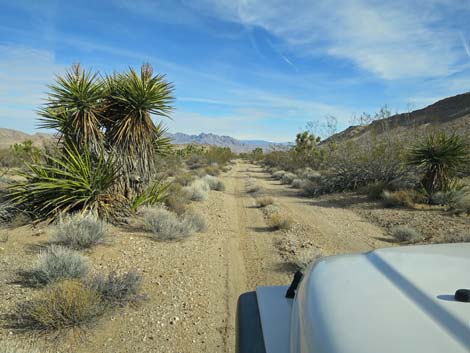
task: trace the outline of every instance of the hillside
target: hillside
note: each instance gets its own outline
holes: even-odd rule
[[[223,136],[210,133],[201,133],[198,135],[190,135],[182,133],[177,133],[173,134],[169,133],[167,135],[172,139],[174,144],[191,144],[191,143],[203,145],[211,145],[221,147],[229,147],[233,151],[238,153],[243,152],[248,152],[258,147],[268,150],[274,147],[282,147],[287,144],[277,143],[261,140],[239,140],[229,136]]]
[[[373,134],[379,135],[385,132],[385,131],[399,136],[413,136],[421,133],[425,130],[435,128],[468,136],[470,133],[470,93],[465,93],[455,96],[446,98],[424,108],[407,113],[397,114],[385,119],[377,120],[366,126],[351,126],[343,131],[332,136],[328,140],[333,139],[339,143],[347,141],[355,141],[360,142]]]
[[[52,135],[41,133],[37,133],[32,135],[19,131],[11,129],[0,128],[0,149],[8,148],[10,146],[16,143],[20,143],[26,140],[31,140],[36,145],[42,145],[48,141],[52,140]]]

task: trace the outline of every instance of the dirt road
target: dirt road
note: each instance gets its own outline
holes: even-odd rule
[[[382,235],[381,230],[362,219],[354,213],[331,204],[318,202],[298,197],[295,191],[273,180],[257,166],[237,162],[232,170],[220,177],[226,185],[226,192],[211,192],[209,200],[195,205],[196,209],[204,215],[209,223],[207,232],[194,236],[183,242],[156,242],[151,240],[138,228],[115,228],[112,244],[99,247],[88,254],[97,270],[105,272],[116,269],[120,271],[135,269],[144,275],[143,291],[150,299],[137,308],[124,308],[100,320],[97,326],[78,339],[73,338],[51,343],[41,338],[41,345],[52,347],[57,351],[117,353],[132,352],[198,353],[203,352],[233,352],[235,343],[235,316],[237,298],[243,292],[253,290],[259,285],[289,284],[293,270],[280,253],[277,244],[288,236],[313,244],[325,255],[369,250],[373,248],[388,245],[376,239]],[[291,216],[295,223],[295,231],[289,235],[285,232],[268,230],[262,211],[255,207],[255,199],[246,192],[246,181],[249,177],[262,187],[264,194],[272,196],[281,211]],[[38,240],[29,236],[30,245],[13,233],[10,240],[4,247],[4,254],[14,253],[14,247],[31,245]],[[5,257],[6,271],[11,272],[18,263],[12,254],[11,263]],[[6,330],[0,329],[0,339],[19,339]],[[10,286],[0,290],[9,292],[11,298],[16,297],[11,291],[23,291]],[[25,253],[23,262],[33,261],[32,255]],[[7,306],[16,304],[14,299]]]

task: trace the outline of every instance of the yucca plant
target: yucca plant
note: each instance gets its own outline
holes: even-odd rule
[[[407,164],[417,166],[424,174],[421,181],[424,188],[428,195],[432,195],[434,192],[448,189],[449,184],[453,177],[469,160],[468,147],[463,139],[459,136],[455,134],[449,135],[443,132],[431,133],[422,140],[411,147],[407,157]]]
[[[76,64],[62,76],[57,76],[54,84],[48,86],[50,90],[47,102],[44,107],[40,109],[39,113],[41,117],[39,127],[44,128],[57,130],[60,139],[67,145],[74,145],[81,150],[87,150],[95,154],[100,152],[103,141],[102,122],[103,118],[102,114],[103,110],[103,84],[96,73],[88,72],[81,68],[80,64]]]
[[[140,207],[145,205],[148,206],[152,206],[161,203],[163,203],[169,194],[169,189],[172,184],[166,183],[162,183],[161,181],[157,181],[152,184],[140,194],[133,199],[131,206],[131,210],[135,211]]]
[[[107,143],[114,148],[119,158],[123,172],[116,189],[130,200],[138,194],[149,184],[155,170],[155,160],[156,154],[155,143],[162,138],[161,132],[153,122],[151,114],[168,118],[173,98],[173,86],[165,80],[165,75],[154,75],[152,67],[148,64],[142,66],[140,74],[131,68],[125,74],[115,74],[107,78],[106,116],[105,123]]]
[[[102,151],[96,158],[92,158],[87,150],[80,151],[74,146],[65,146],[57,157],[45,156],[45,164],[27,164],[28,170],[21,175],[27,180],[14,185],[9,188],[9,195],[12,202],[19,207],[26,208],[37,218],[45,218],[51,220],[57,217],[62,212],[85,212],[89,210],[95,210],[103,217],[109,218],[112,214],[114,206],[121,201],[119,196],[111,194],[111,188],[119,176],[119,166],[116,159],[111,155],[106,155]]]

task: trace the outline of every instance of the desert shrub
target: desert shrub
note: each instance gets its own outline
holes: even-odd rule
[[[421,235],[415,230],[415,229],[404,226],[394,226],[390,231],[392,236],[399,241],[404,241],[413,242],[422,239]]]
[[[17,209],[15,208],[13,204],[7,201],[3,201],[5,202],[0,202],[0,225],[8,223],[12,221],[17,213]]]
[[[293,180],[291,184],[293,188],[298,189],[302,188],[303,184],[304,186],[305,181],[302,179],[297,178]]]
[[[204,168],[205,173],[211,176],[217,176],[221,173],[219,168],[216,163],[215,165],[208,166]]]
[[[251,178],[246,181],[246,192],[250,194],[255,194],[260,192],[261,191],[261,187],[252,179]]]
[[[268,226],[276,230],[288,230],[292,228],[293,224],[293,220],[289,217],[280,213],[279,211],[268,216],[267,223],[268,221]]]
[[[385,190],[381,196],[381,201],[384,207],[390,208],[397,207],[413,207],[417,203],[422,203],[426,202],[426,198],[418,192],[414,190],[401,190],[393,192]]]
[[[373,200],[377,200],[381,199],[384,192],[387,186],[384,182],[378,182],[367,185],[365,190],[369,199]]]
[[[279,171],[277,171],[273,173],[272,177],[277,180],[281,180],[284,175],[285,174],[288,172],[281,170]]]
[[[182,186],[187,186],[191,184],[195,179],[195,175],[191,173],[184,173],[177,175],[175,179],[174,178],[174,183],[178,184]]]
[[[233,168],[229,166],[225,166],[221,168],[222,172],[226,173],[227,172],[228,172]]]
[[[256,198],[256,206],[260,208],[263,208],[269,205],[270,205],[274,204],[274,200],[273,198],[269,196],[264,196],[266,197],[260,197]]]
[[[453,210],[458,213],[465,213],[469,215],[470,215],[470,192],[465,192],[460,194],[460,195],[453,199],[451,206],[452,210]]]
[[[55,240],[62,245],[75,249],[84,249],[93,247],[101,243],[103,243],[106,237],[108,229],[107,223],[99,218],[97,214],[90,212],[86,214],[76,214],[69,216],[61,217],[55,227]]]
[[[174,183],[170,188],[168,197],[165,199],[164,203],[168,210],[172,211],[179,215],[183,214],[187,209],[189,200],[188,196],[180,185]]]
[[[91,323],[102,314],[104,309],[99,293],[80,282],[72,280],[65,280],[47,289],[39,294],[38,298],[25,302],[19,304],[11,317],[12,323],[17,329],[29,329],[43,331],[51,331],[80,326]]]
[[[453,234],[445,232],[442,237],[433,242],[438,243],[457,243],[470,242],[470,233]]]
[[[53,245],[40,253],[36,264],[32,271],[21,272],[24,281],[33,286],[42,286],[65,279],[77,279],[82,278],[88,273],[89,267],[87,259],[85,257],[74,251],[60,246],[55,246]]]
[[[182,217],[181,222],[188,228],[189,228],[191,232],[202,232],[206,230],[207,228],[207,224],[205,218],[201,215],[197,213],[193,212],[186,212]]]
[[[143,279],[139,273],[132,271],[119,275],[113,271],[106,276],[101,274],[96,275],[87,281],[87,287],[99,294],[102,300],[106,302],[107,304],[123,306],[131,302],[135,302],[143,298],[139,293]]]
[[[1,341],[0,344],[0,353],[41,353],[41,352],[34,348],[30,347],[20,346],[19,344],[11,342],[12,341]]]
[[[208,197],[209,185],[204,181],[200,179],[199,179],[197,180],[196,180],[188,186],[184,187],[183,189],[189,199],[193,201],[203,201],[207,199]]]
[[[282,184],[291,184],[293,180],[297,178],[297,176],[295,174],[288,172],[282,176],[281,181]]]
[[[175,240],[182,239],[189,236],[195,232],[201,231],[205,229],[205,221],[199,216],[195,214],[185,214],[179,217],[175,214],[163,208],[146,208],[143,213],[143,217],[145,226],[148,231],[152,232],[152,238],[159,240]]]
[[[315,196],[321,193],[322,192],[318,192],[321,190],[319,185],[318,182],[307,180],[301,184],[301,191],[302,195],[309,197]]]
[[[211,175],[207,175],[201,179],[208,184],[210,189],[213,190],[219,191],[223,191],[225,190],[225,186],[222,181],[215,177]]]

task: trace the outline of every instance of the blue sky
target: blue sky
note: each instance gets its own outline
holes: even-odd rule
[[[470,86],[470,2],[446,0],[406,0],[384,1],[354,0],[169,0],[47,1],[0,0],[0,126],[35,132],[36,117],[35,110],[45,98],[46,85],[52,82],[54,73],[59,73],[76,61],[102,72],[125,69],[130,65],[138,68],[143,62],[150,62],[157,72],[165,73],[175,85],[176,102],[172,120],[166,122],[171,132],[199,133],[210,132],[246,139],[265,139],[275,141],[288,141],[311,120],[320,129],[327,115],[336,116],[339,131],[350,125],[353,114],[376,111],[385,104],[395,112],[420,108],[441,98],[468,91]]]

